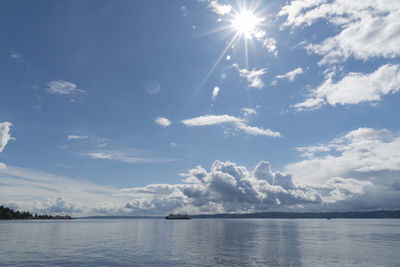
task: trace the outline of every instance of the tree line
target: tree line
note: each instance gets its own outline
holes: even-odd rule
[[[34,215],[29,212],[25,211],[14,211],[14,210],[4,206],[0,205],[0,219],[11,220],[15,219],[19,219],[23,220],[23,219],[27,220],[34,219],[72,219],[72,217],[68,215],[63,216],[59,215],[51,216],[53,215],[44,214],[40,215],[36,214]]]

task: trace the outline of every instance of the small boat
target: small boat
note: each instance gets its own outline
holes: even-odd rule
[[[191,219],[193,218],[189,215],[185,213],[186,214],[182,214],[178,213],[176,214],[170,213],[169,215],[164,218],[167,220],[186,220]]]

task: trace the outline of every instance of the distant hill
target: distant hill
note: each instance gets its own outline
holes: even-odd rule
[[[37,214],[33,215],[30,213],[25,211],[19,212],[21,211],[15,211],[12,209],[0,205],[0,220],[25,220],[46,219],[72,219],[72,217],[68,215],[62,216],[58,215],[54,216],[45,214],[43,215],[39,215]]]
[[[336,219],[346,218],[344,219],[369,218],[373,219],[382,218],[387,218],[400,219],[400,210],[393,211],[385,210],[378,210],[376,211],[363,211],[341,212],[263,212],[259,213],[237,214],[218,214],[206,215],[202,214],[198,215],[192,215],[192,218],[268,218],[272,219],[289,218],[294,218],[292,219],[301,218],[305,219],[308,218]]]
[[[78,219],[157,219],[164,218],[164,216],[89,216],[85,217],[81,217]]]
[[[258,218],[281,219],[287,218],[288,219],[343,219],[363,219],[361,218],[370,219],[400,219],[400,210],[393,211],[387,210],[378,210],[374,211],[363,211],[341,212],[262,212],[258,213],[236,214],[205,214],[191,215],[192,218],[202,219],[203,218],[225,218],[229,219],[244,218]],[[166,218],[163,216],[90,216],[86,217],[81,217],[78,219],[161,219]]]

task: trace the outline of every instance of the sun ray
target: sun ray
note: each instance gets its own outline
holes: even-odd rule
[[[246,69],[249,69],[249,65],[248,52],[248,42],[247,38],[244,38],[244,43],[245,53],[245,57]]]
[[[224,27],[220,27],[206,32],[195,34],[194,37],[200,37],[208,35],[219,32],[229,30],[227,29],[231,29],[231,26],[222,26]]]
[[[239,37],[243,37],[244,47],[245,61],[245,65],[246,69],[249,69],[249,43],[253,37],[258,39],[258,41],[260,37],[256,35],[259,33],[259,29],[263,22],[264,18],[258,16],[255,12],[261,1],[252,2],[255,3],[248,8],[247,9],[246,1],[238,2],[238,7],[237,11],[233,11],[230,15],[231,19],[226,22],[230,22],[228,26],[224,26],[213,29],[207,32],[197,34],[195,37],[198,37],[223,31],[225,30],[229,30],[235,34],[228,43],[213,65],[207,73],[203,79],[193,92],[191,96],[188,100],[183,107],[181,112],[184,112],[188,106],[193,100],[212,74],[228,50],[232,45]]]
[[[205,77],[200,83],[199,85],[194,91],[192,95],[184,106],[182,110],[182,113],[192,101],[199,91],[203,86],[210,76],[214,71],[217,66],[228,50],[232,45],[236,39],[239,35],[239,33],[236,33],[229,42],[218,58],[214,64],[208,72]]]

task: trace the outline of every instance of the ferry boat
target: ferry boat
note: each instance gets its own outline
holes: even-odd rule
[[[164,218],[167,220],[185,220],[192,219],[192,217],[190,215],[186,214],[182,214],[178,213],[176,214],[170,213],[169,215]]]

